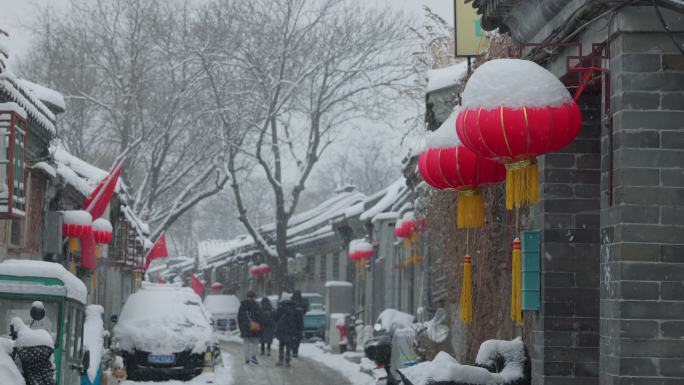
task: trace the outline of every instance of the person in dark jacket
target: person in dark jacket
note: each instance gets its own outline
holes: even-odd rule
[[[243,348],[245,364],[253,363],[258,364],[256,357],[256,353],[261,332],[263,329],[263,317],[259,306],[256,301],[256,294],[252,291],[248,291],[246,295],[246,299],[241,302],[238,312],[238,325],[243,342]]]
[[[290,366],[290,361],[292,341],[299,332],[300,334],[303,327],[303,320],[300,313],[297,309],[294,302],[292,302],[290,293],[283,293],[281,297],[281,301],[278,306],[273,318],[275,322],[275,334],[279,341],[279,357],[278,366]]]
[[[271,346],[273,341],[274,329],[274,323],[273,316],[274,310],[272,306],[271,302],[267,297],[263,297],[261,301],[261,309],[263,324],[263,328],[260,337],[261,355],[271,356]]]
[[[295,290],[293,294],[292,299],[296,307],[302,318],[301,329],[295,336],[292,341],[292,356],[296,358],[298,357],[299,346],[303,337],[303,319],[305,315],[309,310],[309,304],[308,300],[304,299],[300,290]]]

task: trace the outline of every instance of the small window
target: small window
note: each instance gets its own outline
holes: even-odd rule
[[[26,153],[27,123],[18,113],[11,111],[0,111],[0,209],[0,218],[24,218],[26,213],[26,169],[25,165]]]
[[[326,257],[327,256],[324,255],[320,256],[320,264],[319,268],[320,278],[321,281],[325,281],[326,279],[326,270],[327,264]]]
[[[333,255],[332,266],[332,279],[335,280],[339,279],[340,274],[340,260],[341,256],[340,253],[338,253]]]

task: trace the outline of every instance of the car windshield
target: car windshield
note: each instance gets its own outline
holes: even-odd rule
[[[19,317],[27,325],[31,325],[32,319],[30,315],[31,306],[35,299],[31,298],[0,296],[0,336],[10,338],[10,328],[9,330],[10,321],[15,317]],[[58,327],[59,311],[59,305],[57,301],[43,301],[45,309],[45,317],[41,320],[33,323],[32,329],[44,329],[50,333],[54,340],[56,340]]]

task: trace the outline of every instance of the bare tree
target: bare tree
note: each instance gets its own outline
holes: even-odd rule
[[[343,0],[308,2],[301,0],[258,0],[249,2],[224,0],[216,0],[201,20],[208,33],[201,39],[208,43],[195,52],[205,70],[209,88],[213,90],[216,115],[225,131],[240,130],[240,140],[225,140],[225,168],[231,179],[231,186],[240,221],[271,260],[281,287],[286,285],[287,227],[316,164],[339,132],[359,117],[377,118],[385,115],[391,106],[390,100],[408,84],[407,79],[412,73],[407,62],[409,43],[402,38],[408,35],[402,17],[387,10],[374,10],[356,7]],[[273,200],[274,230],[266,234],[248,218],[250,209],[245,203],[245,187],[256,172],[262,175],[268,183]],[[233,100],[227,93],[238,94],[244,108],[237,111]],[[234,40],[218,39],[231,30]],[[229,88],[227,79],[234,79]]]
[[[107,168],[114,156],[136,143],[140,143],[131,152],[126,169],[126,177],[135,190],[131,204],[136,213],[153,225],[151,237],[155,238],[181,216],[201,201],[221,190],[227,181],[222,166],[222,148],[216,141],[218,136],[203,112],[202,70],[187,60],[190,38],[189,10],[185,4],[155,0],[72,0],[67,10],[46,12],[34,28],[36,43],[29,56],[31,76],[40,80],[65,93],[68,105],[64,123],[66,141],[77,155]]]

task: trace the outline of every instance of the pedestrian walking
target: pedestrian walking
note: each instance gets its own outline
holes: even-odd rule
[[[238,324],[241,336],[243,340],[243,348],[245,364],[253,363],[258,364],[256,357],[256,352],[258,347],[259,339],[263,326],[263,317],[259,306],[256,301],[256,294],[252,291],[248,291],[245,299],[241,303],[238,312]]]
[[[301,332],[303,325],[303,321],[300,313],[293,302],[289,293],[283,293],[281,297],[281,301],[278,306],[273,318],[275,321],[275,334],[279,342],[279,359],[277,365],[289,367],[290,366],[292,342],[296,335]]]
[[[298,312],[299,312],[302,319],[301,325],[301,329],[296,334],[292,342],[292,356],[296,358],[298,357],[299,346],[303,338],[303,320],[305,315],[309,310],[309,304],[308,300],[304,299],[300,290],[295,290],[293,294],[292,299]]]
[[[260,337],[261,355],[271,356],[271,346],[273,341],[274,335],[274,323],[273,316],[274,310],[270,300],[266,297],[263,297],[261,301],[261,309],[263,324],[263,328]]]

